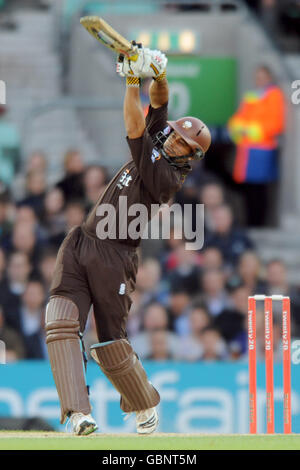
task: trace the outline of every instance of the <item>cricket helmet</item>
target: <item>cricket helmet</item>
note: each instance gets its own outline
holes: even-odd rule
[[[200,119],[193,117],[184,117],[174,121],[167,121],[168,125],[179,134],[194,151],[194,159],[199,160],[203,158],[211,143],[211,135],[209,130],[207,126]]]

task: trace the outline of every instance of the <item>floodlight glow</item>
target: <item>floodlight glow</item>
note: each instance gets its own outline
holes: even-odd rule
[[[192,52],[195,48],[196,44],[195,35],[192,31],[184,31],[179,34],[179,50],[183,52],[188,53]]]
[[[140,34],[138,36],[136,41],[139,43],[142,43],[143,47],[149,47],[151,42],[151,34],[147,32],[140,32]]]
[[[171,44],[170,35],[168,32],[164,32],[164,33],[159,34],[158,39],[158,49],[165,51],[169,50],[171,48]]]

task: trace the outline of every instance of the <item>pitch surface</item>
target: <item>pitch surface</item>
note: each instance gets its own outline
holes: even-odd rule
[[[176,450],[285,450],[300,449],[300,440],[298,435],[285,435],[281,434],[269,435],[214,435],[192,434],[177,434],[158,433],[148,436],[140,436],[133,434],[104,434],[98,433],[83,437],[75,436],[66,433],[50,432],[10,431],[0,431],[0,450]]]

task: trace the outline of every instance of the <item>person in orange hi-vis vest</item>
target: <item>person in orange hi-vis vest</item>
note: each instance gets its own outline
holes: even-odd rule
[[[278,179],[278,137],[284,132],[285,118],[285,102],[283,93],[279,87],[275,84],[271,70],[267,66],[263,65],[257,68],[255,72],[255,89],[245,94],[237,111],[228,122],[229,134],[236,147],[232,178],[238,184],[242,184],[242,192],[245,198],[245,203],[247,212],[248,226],[261,226],[266,224],[270,208],[268,202],[269,186]]]

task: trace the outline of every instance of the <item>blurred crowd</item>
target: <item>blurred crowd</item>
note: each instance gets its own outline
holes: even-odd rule
[[[287,268],[280,258],[272,260],[266,265],[262,264],[242,222],[243,210],[215,177],[206,173],[198,161],[174,201],[182,205],[190,203],[194,209],[199,202],[205,205],[205,239],[203,248],[197,251],[187,250],[175,223],[169,240],[143,240],[139,252],[140,261],[135,292],[131,295],[133,301],[128,320],[128,332],[129,338],[141,359],[200,361],[231,360],[244,359],[247,351],[247,297],[254,293],[290,295],[292,303],[293,319],[292,332],[294,337],[300,334],[300,287],[290,286],[287,279]],[[48,358],[44,338],[44,315],[57,254],[60,244],[71,227],[81,224],[89,211],[105,188],[110,176],[104,167],[97,165],[85,165],[82,155],[76,150],[71,150],[64,156],[64,177],[53,186],[48,185],[47,156],[37,151],[27,159],[26,169],[16,177],[11,189],[0,187],[0,339],[6,343],[7,361]],[[90,345],[98,341],[91,309],[84,337],[87,351]],[[275,358],[280,352],[281,311],[276,308],[274,312],[274,328]],[[263,354],[263,312],[258,308],[257,334],[260,354]]]
[[[270,36],[272,38],[272,42],[281,50],[285,52],[299,52],[300,48],[300,4],[299,0],[245,0],[245,2],[255,13],[257,17],[262,23],[265,30]]]

